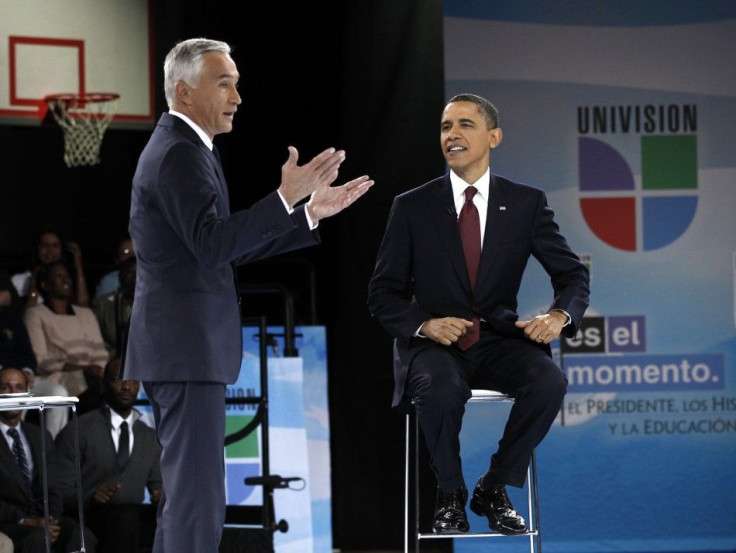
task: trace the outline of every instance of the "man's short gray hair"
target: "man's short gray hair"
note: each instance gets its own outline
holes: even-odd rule
[[[175,86],[178,82],[182,81],[193,87],[197,86],[203,63],[203,55],[208,52],[216,51],[226,54],[231,54],[231,46],[225,42],[201,38],[194,38],[178,42],[167,55],[164,64],[164,90],[167,103],[170,108],[176,100]]]

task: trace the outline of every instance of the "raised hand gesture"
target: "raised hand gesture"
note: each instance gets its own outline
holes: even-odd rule
[[[313,221],[318,221],[336,214],[352,204],[370,189],[375,182],[364,175],[348,182],[340,186],[332,186],[328,183],[324,183],[318,186],[313,193],[307,205],[308,212]]]
[[[320,153],[307,163],[301,166],[297,165],[299,155],[296,148],[290,145],[288,158],[282,167],[282,179],[278,190],[291,208],[300,201],[308,197],[319,187],[328,186],[337,178],[339,166],[345,160],[345,151],[337,151],[333,148],[329,148]]]

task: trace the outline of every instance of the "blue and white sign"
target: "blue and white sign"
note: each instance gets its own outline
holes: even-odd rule
[[[681,0],[619,3],[602,0],[556,3],[445,0],[445,95],[475,91],[497,105],[505,140],[492,153],[492,171],[544,189],[562,232],[591,269],[591,305],[579,336],[556,345],[556,354],[568,377],[569,387],[562,412],[538,452],[543,549],[548,553],[736,551],[736,480],[730,475],[736,454],[736,157],[733,138],[736,117],[736,1],[688,2]],[[473,406],[464,425],[463,450],[467,482],[473,483],[485,469],[502,429],[487,427],[488,414]],[[546,310],[552,296],[548,276],[533,262],[521,288],[520,311],[523,317]],[[465,539],[454,541],[455,552],[486,551],[491,545],[479,540]],[[492,540],[493,551],[522,551],[528,543],[515,539]],[[470,514],[472,530],[484,530],[483,521]]]

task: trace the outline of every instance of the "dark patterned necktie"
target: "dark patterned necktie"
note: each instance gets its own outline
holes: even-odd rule
[[[32,477],[27,457],[24,449],[22,445],[20,436],[18,430],[15,428],[10,428],[7,433],[13,440],[12,452],[13,452],[18,468],[22,475],[28,493],[32,498]]]
[[[129,440],[128,425],[127,421],[123,421],[120,427],[120,431],[117,454],[117,462],[120,472],[123,472],[127,464],[130,453]]]
[[[476,285],[481,254],[481,241],[479,212],[472,200],[477,191],[476,187],[470,186],[465,189],[465,201],[459,215],[459,227],[471,289],[474,290]],[[475,315],[472,319],[473,327],[468,329],[465,335],[458,340],[458,346],[465,351],[479,340],[480,318]]]

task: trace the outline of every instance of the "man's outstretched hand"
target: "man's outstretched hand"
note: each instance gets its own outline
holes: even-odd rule
[[[305,198],[310,197],[307,207],[310,216],[313,222],[335,215],[352,204],[373,186],[374,181],[364,175],[339,186],[331,186],[338,176],[338,170],[345,157],[345,151],[330,148],[326,149],[304,165],[298,166],[298,151],[290,145],[288,159],[282,167],[282,180],[279,191],[287,203],[292,207]]]
[[[345,160],[345,151],[337,151],[333,148],[329,148],[320,153],[307,163],[301,166],[297,165],[299,155],[296,148],[288,146],[289,155],[287,160],[282,167],[282,179],[278,190],[291,208],[300,201],[308,197],[320,186],[328,186],[337,179],[339,166]]]
[[[338,213],[352,204],[370,189],[375,182],[364,175],[348,182],[340,186],[330,186],[329,183],[321,185],[314,191],[307,205],[308,212],[314,222],[329,217]]]

